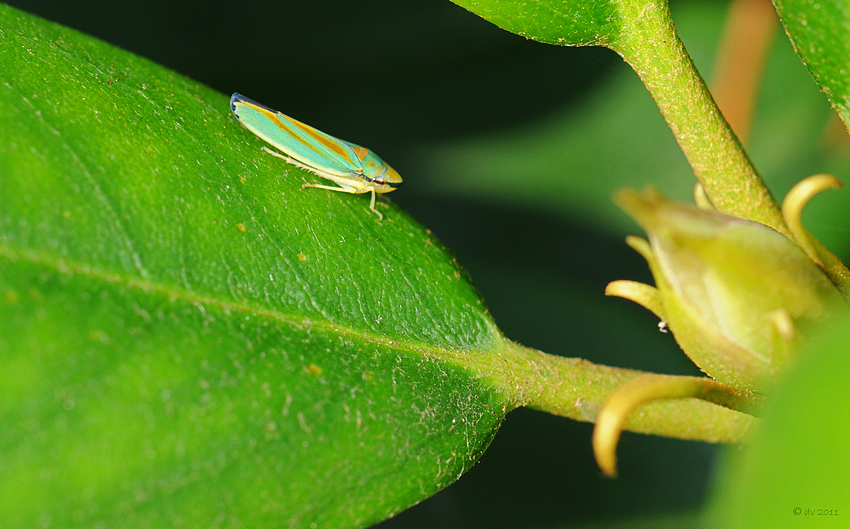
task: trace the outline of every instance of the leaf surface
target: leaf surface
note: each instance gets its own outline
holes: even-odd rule
[[[742,452],[730,451],[727,455],[725,472],[720,474],[714,490],[715,501],[711,513],[715,527],[794,527],[809,520],[841,526],[850,487],[850,475],[847,471],[846,440],[850,432],[850,418],[846,404],[846,382],[850,369],[847,347],[850,336],[850,322],[845,321],[809,344],[789,373],[775,400],[766,408],[764,425],[754,437],[752,447]]]
[[[850,5],[846,1],[836,0],[813,1],[803,0],[774,0],[774,4],[797,53],[803,61],[844,122],[846,127],[850,127],[850,58]]]
[[[299,187],[316,178],[260,151],[261,142],[232,119],[226,97],[151,63],[86,36],[4,7],[0,8],[0,71],[11,72],[0,86],[0,374],[0,476],[1,516],[12,527],[92,525],[164,526],[192,520],[192,525],[263,526],[273,524],[348,526],[368,524],[400,510],[450,484],[474,462],[494,435],[511,399],[457,361],[458,357],[490,354],[504,344],[473,285],[437,239],[393,205],[383,202],[384,222],[368,211],[368,198]]]
[[[621,23],[616,2],[604,0],[535,0],[520,2],[513,0],[452,0],[452,1],[505,30],[539,42],[558,45],[604,45],[614,39],[619,32]]]

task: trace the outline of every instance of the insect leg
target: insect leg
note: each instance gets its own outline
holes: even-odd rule
[[[375,209],[376,193],[375,189],[373,187],[371,190],[372,197],[371,198],[370,209],[374,212],[379,216],[379,220],[383,220],[383,215],[378,211]]]
[[[361,192],[353,188],[347,187],[340,187],[309,183],[305,183],[301,185],[302,189],[307,187],[324,189],[332,191],[344,192],[346,193],[357,194]]]
[[[330,179],[339,185],[339,187],[308,183],[302,184],[302,189],[307,187],[324,189],[326,190],[343,192],[353,194],[358,194],[366,192],[364,189],[347,186],[326,174],[323,174],[312,167],[302,163],[290,157],[284,155],[278,152],[263,146],[262,150],[272,155],[282,159],[291,164],[322,177]],[[370,206],[370,210],[374,212],[379,216],[379,220],[383,220],[383,215],[375,208],[376,194],[374,188],[370,189],[372,195]]]
[[[305,183],[301,185],[302,189],[309,187],[348,193],[353,194],[359,194],[365,191],[349,187],[338,187],[322,185],[320,184]],[[383,220],[383,215],[375,209],[375,193],[374,189],[371,189],[372,195],[372,200],[370,205],[370,209],[379,216],[379,220]]]

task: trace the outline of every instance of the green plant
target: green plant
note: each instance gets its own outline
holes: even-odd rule
[[[224,96],[97,41],[4,7],[2,72],[15,72],[0,90],[0,171],[4,192],[0,217],[2,370],[0,516],[16,528],[46,521],[57,526],[98,523],[155,526],[189,520],[226,525],[367,525],[394,513],[452,483],[487,447],[504,415],[515,406],[530,406],[580,420],[592,420],[612,392],[641,373],[546,355],[504,340],[460,266],[432,235],[395,206],[379,224],[358,199],[299,192],[305,173],[270,164],[257,141],[230,118]],[[673,131],[706,126],[719,140],[685,146],[716,206],[787,231],[750,164],[716,113],[682,111]],[[695,400],[654,403],[627,425],[630,430],[686,438],[732,442],[741,440],[752,422],[747,416]],[[646,54],[655,38],[599,23],[636,16],[627,5],[594,5],[593,37],[639,59],[683,58],[673,48]],[[674,90],[650,74],[666,71],[662,63],[636,66],[649,86],[668,91],[664,104],[711,109],[697,77],[684,75]],[[656,30],[668,30],[661,5],[651,4]],[[728,159],[729,174],[713,172],[714,159]],[[742,177],[754,194],[749,199],[736,196]],[[46,64],[56,74],[43,82]]]

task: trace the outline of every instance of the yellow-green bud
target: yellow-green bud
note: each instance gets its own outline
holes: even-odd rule
[[[648,234],[649,243],[639,238],[630,238],[629,243],[647,259],[656,282],[657,292],[633,287],[610,288],[608,293],[629,298],[650,308],[668,325],[682,349],[706,374],[727,385],[762,392],[769,392],[797,342],[811,330],[812,326],[848,309],[839,291],[798,245],[781,234],[763,225],[685,204],[668,201],[656,191],[623,190],[616,195],[616,202],[640,224]]]

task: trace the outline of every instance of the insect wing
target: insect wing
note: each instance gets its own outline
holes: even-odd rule
[[[239,121],[255,134],[284,153],[304,164],[329,174],[351,178],[361,177],[362,173],[362,162],[358,152],[368,150],[333,137],[235,92],[231,98],[231,109]]]

